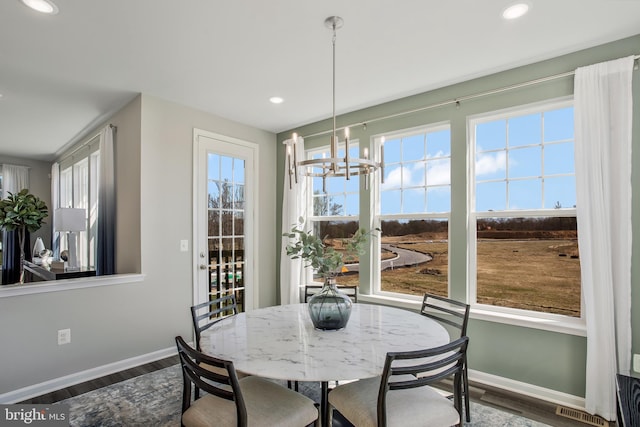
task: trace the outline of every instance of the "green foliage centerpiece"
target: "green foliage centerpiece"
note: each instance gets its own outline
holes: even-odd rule
[[[349,320],[352,303],[351,298],[337,288],[335,277],[343,270],[346,257],[363,256],[370,233],[361,228],[357,230],[351,238],[343,239],[344,251],[339,251],[332,247],[326,245],[322,239],[304,229],[304,219],[300,217],[299,224],[283,235],[292,240],[286,247],[286,253],[293,259],[301,259],[317,273],[324,280],[322,290],[311,297],[308,303],[310,316],[315,328],[325,330],[335,330],[344,328]]]
[[[26,188],[17,193],[8,192],[8,196],[4,199],[0,201],[0,228],[9,231],[17,230],[20,253],[20,268],[19,283],[24,283],[24,263],[25,255],[24,251],[25,231],[34,232],[41,228],[45,218],[48,216],[48,209],[45,203],[36,196],[30,193]]]

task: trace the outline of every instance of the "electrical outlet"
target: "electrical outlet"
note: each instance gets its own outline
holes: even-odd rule
[[[181,240],[180,243],[180,251],[183,252],[187,252],[188,250],[188,240]]]
[[[637,372],[640,372],[640,354],[634,354],[633,357],[633,370]]]
[[[61,329],[63,330],[58,330],[58,345],[70,344],[71,340],[71,333],[70,329]]]

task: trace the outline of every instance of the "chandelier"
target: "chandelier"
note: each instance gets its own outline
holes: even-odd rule
[[[335,65],[336,30],[343,26],[343,19],[338,16],[330,16],[324,21],[326,26],[333,31],[332,43],[333,53],[333,108],[332,112],[333,128],[330,140],[330,157],[297,161],[295,146],[298,141],[298,136],[294,132],[292,147],[287,148],[287,158],[289,174],[290,189],[292,185],[292,178],[297,184],[298,167],[302,168],[302,175],[322,178],[323,189],[326,193],[326,179],[333,177],[343,177],[349,180],[353,176],[362,175],[365,179],[365,188],[369,189],[369,176],[379,168],[381,172],[381,182],[384,182],[384,137],[381,142],[379,162],[369,158],[368,148],[363,148],[363,158],[353,158],[349,156],[349,127],[344,128],[344,157],[338,157],[338,151],[339,139],[337,135],[336,126],[335,95],[336,90]],[[290,148],[294,149],[292,162]]]

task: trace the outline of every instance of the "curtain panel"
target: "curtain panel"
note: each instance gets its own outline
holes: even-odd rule
[[[587,353],[585,406],[587,411],[613,421],[616,417],[616,396],[615,373],[630,369],[631,349],[631,239],[632,233],[631,210],[631,148],[632,104],[632,77],[634,58],[629,57],[576,69],[574,84],[575,152],[576,187],[578,231],[582,284],[587,330]]]
[[[106,275],[115,273],[115,232],[116,226],[115,217],[116,210],[115,187],[114,150],[114,126],[108,125],[101,131],[100,138],[100,159],[98,185],[98,229],[96,261],[96,275]]]
[[[292,163],[296,159],[305,159],[304,141],[303,137],[297,137],[297,143],[292,139],[284,141],[286,149],[283,197],[282,218],[282,232],[287,233],[293,226],[298,224],[301,216],[306,218],[306,203],[307,191],[306,178],[298,173],[297,180],[295,176],[289,174],[293,164],[289,164],[289,159]],[[304,268],[302,259],[292,259],[285,253],[289,238],[282,237],[280,271],[280,282],[281,304],[301,303],[301,288],[304,284]]]

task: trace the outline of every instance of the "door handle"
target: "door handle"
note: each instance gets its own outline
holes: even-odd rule
[[[205,270],[209,268],[207,267],[209,266],[202,264],[198,267],[202,270]]]

